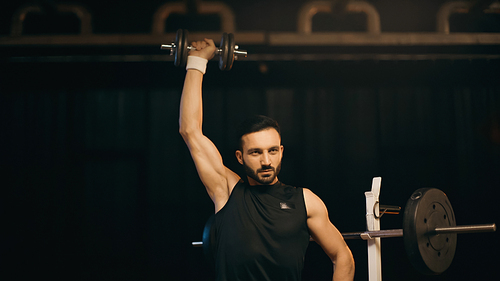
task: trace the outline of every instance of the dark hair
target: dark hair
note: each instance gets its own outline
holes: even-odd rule
[[[272,128],[276,130],[281,137],[280,127],[277,121],[269,117],[261,115],[256,115],[243,121],[237,128],[236,133],[237,149],[242,150],[243,146],[242,137],[247,134],[261,131]]]

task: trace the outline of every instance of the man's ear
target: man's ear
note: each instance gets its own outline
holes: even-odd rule
[[[235,155],[238,161],[241,165],[243,165],[242,152],[240,150],[236,150]]]

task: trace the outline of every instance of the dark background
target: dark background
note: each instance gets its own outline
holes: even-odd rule
[[[56,280],[213,280],[213,274],[200,249],[191,247],[191,242],[200,240],[205,221],[213,211],[213,206],[198,177],[188,151],[178,133],[178,107],[185,71],[163,61],[103,62],[91,58],[97,55],[158,54],[157,45],[133,48],[101,46],[80,47],[2,45],[0,67],[1,160],[4,223],[2,245],[2,279],[50,278]],[[498,45],[487,46],[401,47],[369,47],[305,49],[284,48],[291,53],[353,53],[446,54],[465,55],[461,59],[383,60],[366,59],[294,61],[237,61],[230,72],[220,72],[215,62],[209,63],[204,86],[204,132],[219,148],[227,166],[241,172],[235,160],[231,132],[237,123],[252,114],[267,114],[281,123],[285,151],[280,181],[309,188],[323,199],[329,209],[331,221],[343,232],[366,230],[364,192],[370,190],[373,176],[382,176],[381,204],[404,206],[414,190],[423,187],[435,187],[444,191],[452,203],[458,224],[498,223],[498,199],[500,184],[500,62],[498,58],[486,59],[473,55],[500,54]],[[402,237],[382,240],[383,280],[485,280],[497,277],[499,241],[498,233],[460,234],[453,264],[440,276],[424,276],[413,269],[405,253]],[[164,1],[82,1],[93,15],[93,32],[97,34],[149,33],[153,13]],[[295,32],[297,11],[306,1],[224,1],[234,10],[238,31]],[[435,32],[435,14],[443,1],[372,0],[381,15],[382,32]],[[14,1],[0,4],[0,36],[9,37],[11,14],[24,3],[37,3],[46,7],[47,14],[25,19],[25,31],[27,35],[72,34],[78,30],[78,22],[70,17],[51,14],[51,5],[65,1]],[[451,31],[460,32],[500,32],[498,15],[473,14],[452,16]],[[303,280],[331,280],[331,262],[315,243],[310,243]],[[363,17],[338,15],[318,15],[313,31],[364,31]],[[198,17],[193,13],[186,16],[173,16],[167,24],[167,33],[180,27],[195,31],[217,30],[219,22],[213,17]],[[349,240],[356,262],[356,280],[367,280],[366,242]],[[90,55],[89,61],[36,61],[40,55]],[[403,215],[384,215],[381,228],[401,228]],[[249,54],[268,51],[267,46],[248,46]]]

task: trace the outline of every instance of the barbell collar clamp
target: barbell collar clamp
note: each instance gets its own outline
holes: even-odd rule
[[[403,235],[403,229],[391,229],[389,230],[365,231],[361,232],[353,232],[341,233],[345,240],[354,239],[358,239],[369,240],[375,238],[385,238],[398,237],[402,237]]]

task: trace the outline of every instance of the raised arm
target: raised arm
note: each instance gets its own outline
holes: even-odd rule
[[[308,189],[304,189],[304,195],[307,211],[307,223],[312,237],[323,249],[333,262],[334,271],[333,278],[334,281],[346,280],[352,281],[354,277],[355,266],[351,251],[346,244],[342,236],[335,226],[329,220],[327,208],[321,199]]]
[[[193,69],[188,69],[186,75],[180,103],[179,131],[188,147],[197,169],[198,174],[215,206],[215,212],[219,211],[225,204],[229,197],[230,192],[239,179],[239,176],[224,166],[220,153],[213,143],[202,132],[203,111],[202,98],[202,86],[203,74],[199,70]],[[215,51],[215,45],[213,40],[205,39],[205,41],[193,42],[192,45],[197,50],[192,50],[189,55],[203,58],[208,60],[212,58]]]

